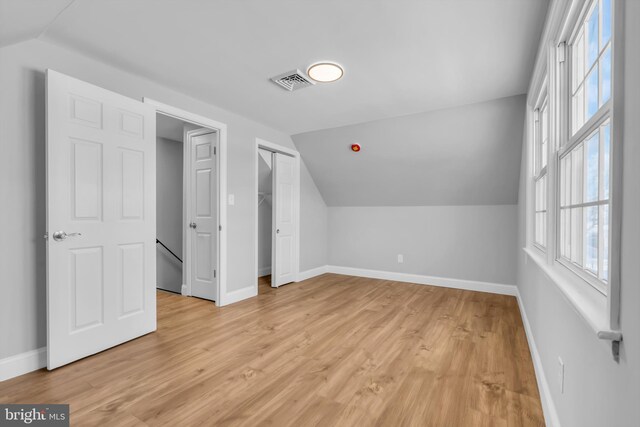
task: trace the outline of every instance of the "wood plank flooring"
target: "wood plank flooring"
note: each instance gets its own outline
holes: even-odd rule
[[[543,426],[544,422],[533,367],[516,300],[507,296],[329,274],[276,289],[261,285],[259,296],[221,309],[206,301],[158,291],[158,331],[52,372],[42,370],[0,383],[0,403],[70,403],[72,425],[129,426],[190,426],[194,425],[240,426],[268,425],[273,426]]]
[[[267,276],[263,276],[258,278],[258,294],[270,293],[272,291],[271,284],[271,277],[272,276],[268,275]]]

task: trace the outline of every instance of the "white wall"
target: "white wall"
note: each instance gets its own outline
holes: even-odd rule
[[[516,249],[517,211],[515,205],[499,206],[432,206],[410,207],[329,207],[329,263],[333,265],[405,273],[506,284],[516,284]],[[404,264],[397,263],[397,254],[404,254]]]
[[[624,137],[622,247],[621,306],[621,327],[623,334],[619,364],[613,361],[609,341],[600,341],[555,285],[533,261],[527,260],[521,248],[525,246],[525,167],[522,167],[518,216],[518,286],[551,393],[562,427],[634,427],[640,425],[640,184],[640,66],[640,2],[635,0],[625,1],[625,66]],[[561,394],[558,379],[558,356],[565,362],[565,391]],[[523,149],[523,166],[528,160]]]
[[[301,250],[300,271],[306,271],[327,264],[328,256],[328,237],[329,233],[328,214],[328,209],[309,172],[302,158],[301,163],[300,178],[301,188],[312,188],[315,190],[302,191],[300,196],[301,200],[300,210],[301,222],[301,242],[315,242],[312,244],[303,244]],[[318,264],[316,260],[325,259],[325,264]]]
[[[258,272],[259,276],[269,275],[271,271],[272,234],[272,205],[265,200],[259,207],[258,216],[259,214],[258,225]]]
[[[156,237],[179,257],[183,258],[183,146],[183,142],[157,137],[156,156],[157,165],[156,170]],[[156,284],[158,288],[181,293],[183,265],[177,260],[164,248],[156,244],[157,264],[156,263],[157,276]]]
[[[235,206],[228,207],[228,291],[254,286],[255,244],[255,137],[293,148],[293,143],[288,135],[215,106],[191,98],[139,76],[124,72],[114,67],[46,42],[32,40],[0,49],[0,139],[2,146],[0,161],[0,196],[4,204],[0,214],[0,223],[6,225],[0,244],[0,326],[0,359],[46,345],[46,280],[44,243],[42,236],[45,232],[45,92],[44,69],[50,68],[136,99],[146,96],[228,124],[228,194],[235,194]],[[326,264],[326,251],[318,251],[316,247],[326,245],[313,239],[323,239],[327,232],[321,228],[326,223],[324,203],[303,165],[301,220],[301,266],[309,268]]]

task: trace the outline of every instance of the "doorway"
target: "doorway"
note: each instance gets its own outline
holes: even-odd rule
[[[256,290],[257,294],[269,292],[269,287],[274,288],[296,281],[299,268],[299,252],[300,172],[300,157],[297,151],[259,139],[257,138],[255,156],[256,182],[255,186],[256,202],[256,269]]]
[[[265,293],[271,285],[272,255],[272,229],[273,207],[273,163],[273,152],[260,148],[258,150],[258,294]]]
[[[217,130],[201,126],[157,112],[156,151],[156,216],[157,220],[156,235],[156,281],[157,289],[217,301],[218,269],[217,259],[218,243],[218,163],[217,159],[219,134]]]
[[[226,124],[145,97],[143,103],[154,107],[157,115],[165,116],[179,120],[190,125],[188,132],[204,128],[215,132],[216,136],[215,158],[217,171],[216,175],[217,181],[212,186],[212,192],[215,188],[217,196],[217,241],[213,261],[217,267],[216,271],[211,273],[215,276],[217,285],[215,302],[217,306],[226,305],[234,301],[227,294],[226,278],[227,266],[227,167],[227,128]],[[186,278],[187,270],[191,268],[187,262],[184,266],[184,285],[181,290],[182,295],[191,295],[191,290],[189,286],[189,282]],[[186,251],[190,251],[191,244],[185,238],[182,243]],[[184,218],[189,218],[189,214],[184,210]],[[188,226],[192,221],[182,221]],[[184,158],[188,158],[190,154],[183,154]],[[188,144],[183,144],[185,151]],[[184,201],[183,206],[190,205]]]

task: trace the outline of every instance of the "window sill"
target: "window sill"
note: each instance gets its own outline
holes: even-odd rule
[[[606,340],[619,341],[622,336],[621,332],[611,329],[608,315],[607,298],[587,283],[556,261],[552,265],[548,264],[546,260],[539,251],[524,247],[524,251],[560,290],[575,310],[580,316],[592,329],[598,338]]]

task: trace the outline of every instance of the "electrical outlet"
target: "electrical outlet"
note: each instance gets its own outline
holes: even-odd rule
[[[558,357],[559,368],[558,372],[558,376],[559,386],[561,394],[565,393],[564,392],[565,369],[565,366],[563,361],[561,357]]]
[[[398,254],[397,257],[397,261],[400,265],[401,264],[404,262],[403,254]]]
[[[235,198],[234,194],[229,194],[228,197],[228,203],[231,207],[232,206],[235,204]]]

